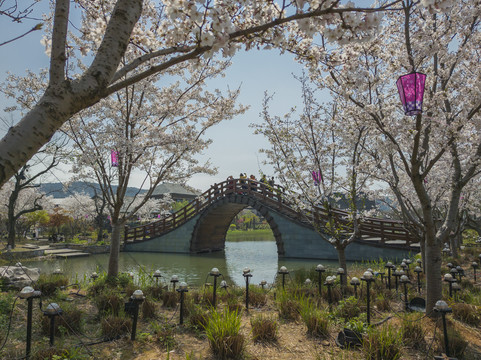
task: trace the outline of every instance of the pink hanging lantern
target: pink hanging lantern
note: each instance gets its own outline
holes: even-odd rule
[[[420,114],[422,113],[422,109],[424,90],[425,85],[426,75],[421,73],[414,72],[399,77],[396,83],[405,114],[410,116]]]
[[[113,167],[117,167],[118,165],[118,152],[113,150],[111,152],[111,163]]]
[[[320,171],[312,171],[312,177],[316,186],[319,186],[322,180],[322,176]]]

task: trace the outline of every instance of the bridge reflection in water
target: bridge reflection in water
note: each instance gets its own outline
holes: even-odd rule
[[[323,225],[329,217],[334,218],[337,225],[342,227],[347,235],[351,226],[348,213],[334,208],[328,212],[320,206],[309,213],[298,211],[293,204],[288,201],[283,188],[279,186],[270,187],[266,184],[246,179],[233,179],[216,184],[181,210],[160,220],[147,225],[134,228],[125,228],[123,251],[186,253],[214,252],[224,249],[226,233],[234,216],[248,205],[260,212],[270,225],[276,241],[278,255],[287,258],[298,258],[337,259],[337,252],[328,241],[329,234],[319,233],[314,230],[312,223]],[[371,218],[364,218],[359,225],[360,237],[346,248],[346,259],[351,260],[365,260],[383,257],[391,259],[405,257],[410,253],[419,251],[417,244],[412,244],[412,236],[400,221]]]

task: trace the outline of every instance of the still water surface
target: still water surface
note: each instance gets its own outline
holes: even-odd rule
[[[315,267],[319,263],[332,268],[337,268],[336,261],[330,260],[278,259],[276,241],[242,241],[240,242],[226,242],[225,251],[207,254],[183,254],[124,252],[120,253],[119,268],[121,272],[133,272],[137,278],[140,265],[148,272],[159,269],[164,277],[164,281],[169,280],[172,275],[178,275],[180,281],[185,281],[190,285],[201,285],[206,282],[210,282],[213,280],[208,278],[208,273],[213,267],[217,267],[226,280],[232,281],[238,285],[246,284],[242,275],[243,268],[247,267],[251,269],[252,273],[251,283],[257,284],[262,280],[272,283],[280,266],[285,266],[290,270]],[[57,259],[53,260],[29,262],[27,266],[40,268],[42,273],[49,273],[59,268],[74,281],[77,275],[79,280],[83,280],[85,273],[88,278],[93,271],[106,271],[108,260],[108,254],[99,254],[86,257],[64,260]]]

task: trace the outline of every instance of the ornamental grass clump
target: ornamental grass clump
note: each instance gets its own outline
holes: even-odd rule
[[[167,319],[163,319],[160,321],[151,323],[152,328],[157,342],[159,343],[162,348],[167,349],[171,349],[176,348],[178,344],[175,338],[175,327],[168,324]]]
[[[450,356],[454,358],[463,359],[464,354],[469,343],[464,339],[460,333],[455,330],[452,326],[448,325],[447,331],[448,337],[449,352]],[[444,341],[444,336],[443,331],[438,332],[436,335],[438,352],[445,352],[444,346],[445,342]]]
[[[35,286],[41,291],[42,295],[46,296],[50,296],[54,294],[60,288],[68,285],[68,277],[64,275],[60,274],[40,274],[39,278]]]
[[[280,291],[277,296],[277,306],[279,313],[279,317],[285,320],[297,320],[300,316],[301,306],[300,302],[304,297],[297,298],[293,295],[289,293],[284,291]]]
[[[300,314],[307,328],[307,333],[312,336],[324,339],[329,336],[330,326],[330,322],[328,316],[328,314],[318,309],[313,302],[308,299],[304,299],[301,301]]]
[[[366,360],[396,360],[401,358],[401,354],[403,344],[402,341],[402,332],[396,330],[393,326],[387,325],[370,328],[363,340],[362,351]]]
[[[120,316],[109,315],[101,320],[101,324],[102,334],[104,338],[109,340],[117,338],[130,332],[132,325],[132,319]]]
[[[172,291],[167,291],[163,293],[162,298],[163,303],[163,307],[170,308],[174,308],[177,306],[178,300],[179,297],[177,293]]]
[[[340,301],[335,310],[336,316],[342,318],[346,321],[353,318],[360,316],[361,311],[358,299],[352,296]]]
[[[244,335],[240,334],[241,317],[238,312],[234,311],[235,312],[230,311],[226,308],[221,312],[213,310],[208,318],[205,328],[206,335],[208,339],[210,347],[214,355],[221,359],[238,358],[244,353],[245,341]]]
[[[79,332],[82,328],[84,312],[74,305],[67,303],[62,303],[60,307],[62,310],[62,314],[57,317],[54,324],[55,328],[54,329],[55,335],[72,334]],[[50,334],[50,318],[46,316],[42,316],[41,323],[42,333],[47,336]]]
[[[249,304],[253,306],[254,307],[261,307],[267,304],[267,295],[264,290],[258,287],[253,286],[249,286]]]
[[[463,303],[452,303],[451,306],[453,313],[454,318],[463,322],[469,325],[477,327],[481,325],[481,308],[476,306]]]
[[[419,350],[424,349],[426,345],[426,342],[424,336],[424,331],[421,324],[419,314],[406,314],[403,318],[401,323],[401,327],[404,346]]]
[[[252,330],[252,334],[254,341],[259,342],[274,342],[278,340],[278,335],[279,323],[275,318],[262,315],[259,315],[250,319]]]
[[[156,306],[155,302],[151,299],[147,297],[146,297],[144,301],[143,300],[141,308],[142,310],[142,316],[144,319],[148,319],[153,318],[156,316]]]
[[[109,314],[117,316],[121,309],[124,304],[124,296],[116,289],[107,288],[93,299],[98,309],[100,317],[106,314]]]

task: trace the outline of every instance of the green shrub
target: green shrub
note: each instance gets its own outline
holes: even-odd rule
[[[50,296],[54,294],[56,290],[68,285],[68,277],[64,275],[60,274],[40,274],[39,278],[36,284],[39,291],[41,291],[43,296]]]
[[[15,298],[13,293],[2,293],[0,296],[0,315],[4,315],[6,316],[10,315],[11,309],[12,311],[12,306]]]
[[[124,304],[124,296],[116,289],[107,288],[93,299],[96,304],[100,315],[111,314],[117,316],[122,308]]]
[[[391,309],[391,303],[389,299],[385,295],[385,293],[381,293],[379,294],[378,294],[374,302],[375,305],[379,311],[390,311]]]
[[[368,329],[367,335],[364,339],[362,349],[365,359],[370,360],[396,360],[401,358],[402,342],[402,332],[398,331],[389,325],[376,328],[374,327]]]
[[[167,323],[166,319],[153,323],[151,323],[153,330],[153,332],[157,341],[161,346],[162,348],[167,349],[173,349],[177,346],[177,342],[175,338],[175,328]]]
[[[359,306],[359,300],[352,296],[340,301],[335,310],[335,312],[336,316],[342,318],[346,320],[353,318],[358,317],[361,312],[361,310]]]
[[[206,324],[205,329],[206,335],[208,339],[210,347],[214,355],[219,357],[221,359],[234,358],[238,358],[243,354],[245,342],[244,335],[240,334],[241,316],[236,312],[232,312],[227,309],[224,309],[223,313],[216,311],[211,312]]]
[[[167,308],[175,308],[177,305],[179,296],[176,292],[170,291],[165,291],[162,296],[163,306]]]
[[[249,289],[249,304],[253,306],[254,307],[261,307],[267,304],[267,296],[265,292],[265,291],[260,288],[254,286],[250,286]]]
[[[453,316],[454,318],[472,326],[479,326],[481,323],[481,309],[476,306],[463,303],[452,303],[451,307],[453,311]]]
[[[143,302],[142,305],[142,316],[144,319],[148,319],[153,318],[156,316],[156,304],[152,300],[147,297]]]
[[[188,321],[191,328],[195,330],[199,330],[204,329],[207,323],[207,319],[208,319],[207,313],[201,306],[193,304],[193,306],[192,307],[188,306],[185,308],[188,309]]]
[[[252,329],[252,333],[254,341],[267,342],[272,342],[277,341],[278,335],[279,324],[278,324],[277,320],[271,317],[267,317],[262,315],[258,315],[260,316],[252,317],[250,321]]]
[[[101,322],[102,335],[107,339],[114,339],[126,334],[130,332],[132,327],[132,319],[120,316],[115,316],[111,315],[102,319]]]

